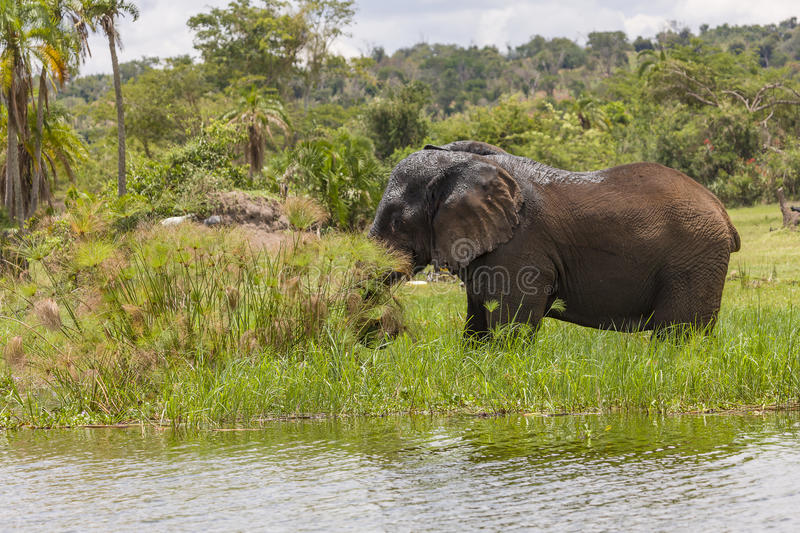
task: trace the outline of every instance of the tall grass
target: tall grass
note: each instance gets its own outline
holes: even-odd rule
[[[0,372],[0,424],[65,424],[143,420],[194,425],[247,424],[275,416],[379,414],[403,412],[584,412],[622,409],[667,412],[759,406],[794,406],[800,397],[799,283],[780,272],[792,271],[787,263],[764,264],[757,259],[766,251],[750,248],[753,242],[795,242],[800,248],[800,236],[780,231],[763,237],[760,216],[757,224],[741,224],[744,246],[741,265],[732,264],[718,325],[713,335],[692,335],[683,340],[651,341],[649,335],[599,331],[547,319],[535,337],[500,329],[487,344],[469,344],[461,340],[466,298],[458,284],[406,285],[393,294],[378,291],[373,279],[399,259],[386,256],[360,235],[329,234],[319,239],[290,239],[290,246],[277,254],[255,253],[234,233],[191,226],[143,231],[125,247],[124,262],[114,252],[95,268],[117,274],[93,278],[102,297],[93,309],[82,309],[69,294],[54,294],[62,309],[59,321],[53,317],[53,303],[39,304],[40,315],[46,309],[49,328],[34,322],[36,301],[25,284],[16,284],[6,304],[36,333],[20,326],[6,330],[23,339],[23,356],[15,344],[14,363]],[[56,275],[46,290],[64,289]],[[70,276],[86,276],[85,270],[66,269]],[[795,260],[794,252],[785,252],[786,262]],[[400,325],[398,305],[405,322]]]

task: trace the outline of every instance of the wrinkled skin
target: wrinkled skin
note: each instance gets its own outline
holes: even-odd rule
[[[636,163],[583,174],[555,169],[478,141],[460,141],[441,147],[430,146],[407,157],[393,170],[369,235],[410,256],[417,270],[429,264],[448,268],[463,280],[468,297],[466,334],[482,336],[496,325],[518,322],[536,327],[557,298],[564,301],[566,309],[547,316],[589,327],[626,331],[653,330],[660,334],[675,327],[712,328],[719,309],[730,254],[739,249],[739,237],[720,201],[709,191],[683,173],[654,163]]]

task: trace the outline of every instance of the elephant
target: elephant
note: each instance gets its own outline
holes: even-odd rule
[[[535,330],[545,316],[592,328],[631,332],[651,330],[657,337],[671,331],[695,328],[711,332],[718,316],[730,255],[740,249],[740,238],[720,200],[705,187],[679,171],[655,163],[641,162],[588,172],[573,172],[554,168],[480,141],[457,141],[441,146],[428,145],[402,160],[391,173],[368,236],[406,255],[417,273],[428,264],[449,269],[463,281],[467,298],[466,336],[484,338],[497,326],[528,323]]]

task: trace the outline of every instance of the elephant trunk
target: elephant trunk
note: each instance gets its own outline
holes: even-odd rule
[[[407,256],[409,260],[409,268],[405,268],[385,271],[379,275],[382,284],[389,286],[414,275],[424,269],[425,265],[419,266],[417,263],[417,253],[406,251],[402,247],[396,246],[386,239],[381,237],[376,230],[375,225],[373,225],[368,232],[368,237],[382,246],[391,251]]]

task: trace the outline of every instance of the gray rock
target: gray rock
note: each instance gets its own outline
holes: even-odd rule
[[[203,224],[207,226],[213,226],[218,225],[222,223],[222,220],[220,216],[216,215],[212,215],[204,220]]]

